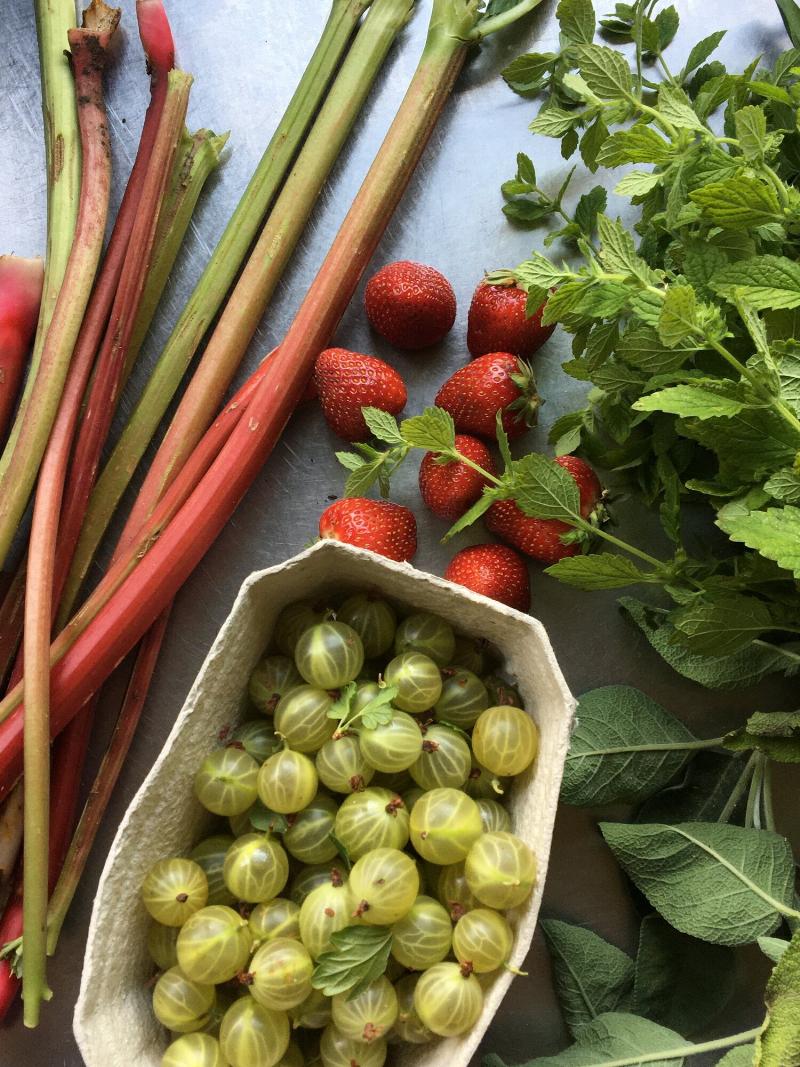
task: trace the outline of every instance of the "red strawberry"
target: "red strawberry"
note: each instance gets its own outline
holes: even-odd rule
[[[408,508],[391,502],[364,498],[345,498],[330,505],[319,518],[319,532],[321,537],[333,539],[375,552],[397,561],[408,561],[415,555],[417,546],[417,532],[415,516]]]
[[[429,509],[439,518],[454,521],[466,512],[480,497],[487,480],[472,468],[461,462],[437,463],[437,453],[429,452],[423,457],[419,472],[419,486],[423,500]],[[456,449],[489,473],[495,474],[494,460],[487,446],[476,438],[458,433],[455,438]]]
[[[472,356],[477,357],[488,352],[506,351],[525,359],[531,358],[551,335],[555,325],[541,326],[543,306],[528,319],[526,312],[528,294],[511,280],[498,284],[483,281],[475,290],[469,311],[468,320],[467,346]]]
[[[432,267],[409,261],[399,261],[384,266],[368,282],[365,293],[366,313],[373,328],[391,344],[400,349],[413,350],[425,348],[441,341],[453,325],[456,313],[456,298],[451,285],[441,273]]]
[[[526,612],[530,609],[530,585],[527,567],[522,559],[513,549],[498,544],[480,544],[463,549],[455,555],[446,569],[444,577],[448,580],[521,611]]]
[[[335,433],[349,441],[365,441],[371,436],[361,410],[362,406],[374,406],[397,416],[404,407],[407,400],[406,387],[400,375],[390,366],[378,358],[338,348],[331,348],[322,352],[315,363],[314,377],[324,415],[330,427]]]
[[[496,412],[503,408],[502,424],[509,438],[515,438],[525,433],[529,427],[535,424],[539,403],[531,370],[515,356],[506,352],[496,352],[481,356],[457,371],[441,386],[434,403],[452,415],[457,430],[496,439]]]
[[[563,558],[580,554],[581,545],[575,542],[564,544],[560,537],[573,529],[567,523],[553,519],[539,519],[526,516],[512,499],[493,502],[486,514],[486,525],[488,529],[521,551],[543,563],[552,564]],[[578,457],[562,456],[555,461],[571,473],[579,487],[581,499],[581,513],[585,518],[590,515],[600,498],[602,490],[599,480],[591,467]]]

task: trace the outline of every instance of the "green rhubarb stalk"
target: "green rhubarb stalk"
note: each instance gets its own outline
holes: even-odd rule
[[[24,825],[23,856],[25,887],[23,902],[24,935],[27,949],[23,978],[24,1024],[32,1028],[38,1024],[41,1002],[52,997],[46,979],[46,923],[48,885],[50,774],[50,679],[49,660],[55,551],[66,467],[75,422],[66,395],[55,422],[40,471],[33,514],[25,594],[24,653],[25,657],[24,694],[26,706],[24,737]],[[42,350],[41,368],[62,364],[68,368],[89,298],[103,247],[109,204],[111,169],[102,81],[108,46],[119,21],[119,11],[95,0],[84,15],[84,28],[70,30],[68,37],[72,57],[83,154],[83,173],[75,235],[63,281]]]
[[[172,175],[159,216],[152,261],[145,284],[129,345],[124,378],[128,378],[149,329],[189,227],[199,198],[207,180],[220,164],[222,151],[228,139],[229,134],[218,135],[208,129],[200,129],[193,134],[185,130],[177,153]]]
[[[294,95],[257,168],[176,325],[124,431],[94,489],[64,591],[65,598],[74,600],[100,541],[125,490],[201,342],[222,305],[256,237],[263,218],[274,199],[316,113],[357,24],[372,0],[334,0],[324,31]]]
[[[392,43],[412,13],[414,0],[375,0],[311,130],[305,144],[263,228],[259,238],[217,324],[146,477],[125,528],[130,539],[145,522],[219,410],[226,391],[250,343],[328,177],[361,110]]]
[[[65,51],[68,31],[76,25],[74,0],[36,0],[35,9],[40,62],[43,119],[47,175],[47,242],[44,285],[37,333],[28,376],[15,421],[0,460],[0,482],[4,481],[30,401],[30,394],[37,376],[42,349],[66,268],[77,218],[81,165],[80,140],[72,77]],[[28,477],[30,492],[38,462],[28,461],[34,472]],[[45,434],[39,455],[44,448]],[[27,492],[22,507],[27,503]]]

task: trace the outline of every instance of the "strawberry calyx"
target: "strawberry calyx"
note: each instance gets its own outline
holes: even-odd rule
[[[511,287],[518,286],[518,281],[513,271],[506,269],[499,269],[499,270],[488,272],[485,276],[482,284],[487,285],[505,287]]]
[[[517,421],[522,420],[528,428],[536,426],[538,421],[538,414],[542,401],[537,390],[534,372],[531,366],[523,360],[517,359],[518,371],[508,376],[522,394],[508,406],[507,410],[514,413]]]

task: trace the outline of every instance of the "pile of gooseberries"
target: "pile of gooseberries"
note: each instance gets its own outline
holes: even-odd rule
[[[382,1067],[394,1043],[422,1044],[468,1032],[481,1016],[487,983],[508,964],[514,944],[514,910],[526,901],[536,881],[536,856],[513,832],[513,817],[504,805],[510,778],[530,771],[538,750],[538,731],[514,687],[496,673],[497,662],[486,642],[455,633],[447,621],[426,612],[407,612],[378,595],[354,593],[331,603],[300,602],[286,607],[276,621],[273,641],[247,682],[252,715],[204,759],[193,778],[196,797],[216,821],[186,857],[160,859],[142,883],[142,900],[152,920],[146,944],[158,970],[152,996],[154,1015],[172,1035],[162,1067]],[[384,951],[380,977],[341,974],[348,938],[358,928],[371,928]],[[338,992],[330,986],[331,967],[337,968]]]

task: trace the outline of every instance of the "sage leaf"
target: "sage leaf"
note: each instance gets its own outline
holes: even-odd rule
[[[636,821],[646,823],[664,822],[671,823],[694,821],[716,822],[727,806],[743,771],[747,756],[737,753],[708,750],[700,750],[689,763],[681,779],[669,785],[644,802],[637,812]],[[745,799],[743,794],[739,802],[734,806],[728,821],[737,821],[738,813],[743,812]]]
[[[774,963],[778,963],[787,949],[788,949],[790,942],[780,938],[772,937],[761,937],[757,939],[758,945],[762,952]]]
[[[636,962],[634,992],[634,1011],[683,1034],[692,1034],[710,1025],[729,1002],[735,987],[735,962],[732,949],[724,946],[712,945],[678,932],[657,915],[649,915],[642,920]]]
[[[392,938],[391,928],[363,925],[346,927],[331,936],[332,948],[319,956],[312,977],[312,985],[329,997],[349,991],[351,998],[384,973],[390,953]]]
[[[691,757],[691,750],[698,746],[695,737],[686,727],[640,690],[627,686],[607,686],[587,692],[579,699],[576,725],[562,780],[561,800],[569,804],[583,806],[642,800],[656,792],[679,773]]]
[[[765,1001],[767,1009],[766,1027],[756,1039],[756,1062],[762,1067],[787,1067],[800,1062],[800,1027],[797,1022],[800,1017],[800,931],[797,931],[770,976],[765,993]]]
[[[791,908],[794,885],[794,862],[788,841],[776,833],[717,823],[687,823],[675,825],[602,823],[600,829],[622,867],[655,909],[672,925],[684,933],[721,945],[737,945],[752,942],[759,936],[772,934]]]
[[[728,655],[743,649],[762,633],[774,626],[770,610],[766,603],[753,597],[737,595],[729,595],[714,601],[699,600],[672,614],[671,621],[683,643],[691,650],[701,655],[720,656]]]
[[[548,945],[553,965],[555,987],[564,1020],[572,1036],[577,1037],[580,1031],[598,1016],[616,1010],[625,1011],[630,1009],[634,975],[634,962],[627,954],[586,928],[557,920],[547,919],[540,923]]]
[[[800,508],[786,504],[784,508],[773,508],[741,514],[725,509],[718,515],[717,524],[733,541],[742,542],[800,578]]]
[[[758,750],[777,762],[800,763],[800,711],[785,712],[777,711],[768,713],[756,712],[747,720],[745,727],[726,736],[724,743],[727,748],[734,750]]]
[[[781,671],[792,674],[800,665],[791,650],[769,645],[752,645],[732,655],[711,658],[697,654],[675,642],[675,629],[665,618],[665,613],[633,598],[623,596],[618,603],[642,631],[654,649],[680,674],[711,689],[731,690],[753,685],[770,674]]]
[[[685,1055],[691,1052],[692,1046],[675,1032],[636,1015],[614,1012],[601,1015],[579,1033],[576,1043],[566,1050],[554,1056],[546,1056],[529,1061],[524,1067],[603,1067],[621,1059],[636,1065],[638,1056],[648,1055],[648,1067],[683,1067]],[[650,1059],[660,1053],[659,1059]]]
[[[754,1061],[755,1047],[754,1043],[750,1043],[733,1047],[723,1058],[718,1061],[716,1067],[753,1067]]]

